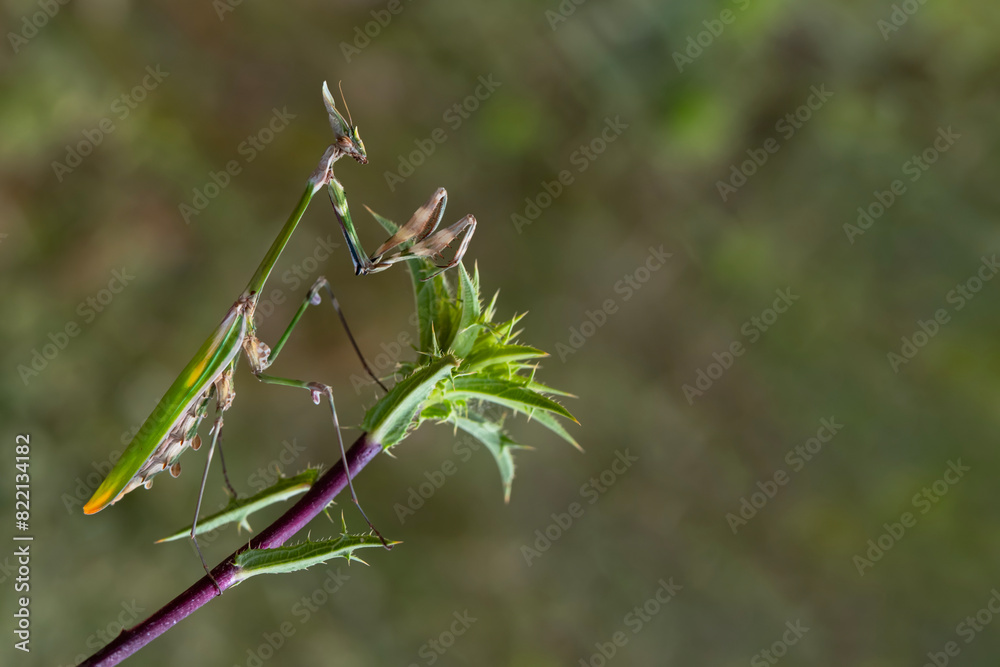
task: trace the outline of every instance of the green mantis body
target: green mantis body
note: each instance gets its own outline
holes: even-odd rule
[[[216,408],[208,460],[220,442],[224,415],[234,399],[233,374],[241,349],[256,377],[264,382],[310,390],[315,404],[326,394],[340,438],[332,391],[328,385],[267,375],[263,372],[273,363],[308,306],[321,304],[324,288],[339,315],[339,306],[325,277],[317,280],[273,349],[257,338],[254,320],[255,308],[268,278],[314,195],[327,185],[334,210],[350,250],[357,276],[382,271],[396,262],[425,257],[440,257],[443,250],[464,231],[468,230],[452,260],[438,267],[442,271],[458,264],[475,230],[476,221],[470,214],[451,227],[432,234],[441,221],[448,194],[441,188],[371,258],[363,252],[349,212],[343,187],[333,175],[333,164],[347,154],[363,165],[368,159],[357,129],[336,110],[332,95],[324,82],[323,95],[336,140],[327,148],[297,205],[266,254],[248,284],[221,321],[173,383],[84,508],[86,514],[96,513],[139,486],[150,486],[154,475],[168,469],[174,477],[180,472],[179,457],[189,447],[197,450],[202,443],[197,431],[213,399]],[[404,243],[408,246],[392,255],[386,254]],[[200,510],[200,495],[195,520]]]

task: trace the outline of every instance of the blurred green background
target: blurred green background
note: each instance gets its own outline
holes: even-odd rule
[[[766,665],[886,665],[995,665],[1000,639],[988,604],[1000,583],[996,432],[1000,282],[993,278],[999,167],[997,6],[989,2],[596,2],[135,3],[97,0],[71,3],[3,1],[0,58],[0,262],[3,268],[3,507],[11,508],[15,433],[32,435],[33,651],[13,651],[11,545],[1,551],[3,665],[70,665],[186,588],[201,572],[190,545],[152,541],[190,520],[204,455],[186,454],[184,472],[89,518],[80,511],[110,453],[124,444],[249,279],[331,137],[320,98],[321,81],[341,81],[371,159],[366,168],[344,159],[336,167],[369,250],[384,238],[361,204],[402,222],[439,185],[451,193],[446,224],[471,211],[480,221],[466,263],[478,262],[487,294],[500,288],[500,317],[526,310],[524,341],[552,352],[538,378],[575,393],[582,455],[539,426],[516,422],[518,474],[507,506],[490,456],[465,450],[449,428],[428,426],[363,471],[356,486],[369,516],[400,548],[364,554],[371,567],[334,563],[293,576],[254,579],[196,613],[132,660],[141,665]],[[259,324],[265,340],[275,341],[314,277],[328,275],[366,351],[386,373],[401,335],[412,335],[410,280],[401,269],[356,279],[324,196],[309,211],[270,282],[282,302]],[[257,384],[242,365],[225,437],[231,476],[247,492],[278,465],[288,473],[338,458],[327,414],[298,392]],[[273,371],[334,384],[343,421],[356,424],[375,397],[328,307],[310,311]],[[229,531],[206,547],[217,562],[247,538]],[[450,460],[459,471],[430,492],[426,483]],[[682,587],[664,607],[654,599],[663,582]],[[206,505],[224,499],[216,465]],[[352,529],[364,527],[355,509],[342,502]],[[317,520],[313,537],[338,529]],[[831,439],[821,420],[843,425]]]

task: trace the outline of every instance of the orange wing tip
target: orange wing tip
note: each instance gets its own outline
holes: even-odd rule
[[[108,506],[111,496],[108,492],[99,496],[97,494],[89,500],[87,504],[83,508],[83,512],[87,515],[91,515],[96,513]]]

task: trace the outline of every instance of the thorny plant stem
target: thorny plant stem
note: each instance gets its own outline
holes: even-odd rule
[[[267,549],[281,546],[328,506],[335,496],[347,486],[348,481],[343,462],[339,461],[336,465],[318,479],[308,492],[290,509],[245,546],[235,552],[212,570],[212,575],[223,592],[236,583],[237,569],[234,558],[248,548]],[[217,596],[218,592],[209,577],[205,576],[144,621],[132,628],[123,630],[114,640],[82,663],[79,667],[108,667],[118,664]],[[353,477],[382,450],[381,444],[370,441],[367,434],[362,434],[345,453]]]

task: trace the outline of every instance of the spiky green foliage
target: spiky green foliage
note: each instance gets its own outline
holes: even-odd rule
[[[415,258],[408,262],[415,296],[419,331],[416,360],[399,365],[395,386],[367,411],[362,426],[371,440],[387,449],[397,445],[411,432],[426,421],[449,424],[481,442],[494,457],[499,469],[505,500],[509,500],[514,473],[513,450],[526,447],[513,440],[504,429],[505,418],[510,414],[523,414],[580,448],[559,419],[577,420],[554,397],[573,396],[535,381],[538,361],[549,354],[519,342],[521,314],[495,323],[497,294],[485,306],[481,297],[478,266],[471,275],[462,264],[458,265],[456,286],[429,259]],[[308,470],[292,478],[284,479],[248,499],[233,499],[225,509],[199,522],[197,534],[233,523],[249,529],[247,518],[254,512],[308,490],[316,478],[317,470]],[[254,556],[264,559],[275,558],[277,564],[304,562],[328,548],[311,543],[286,548],[285,553]],[[396,233],[396,224],[372,212],[388,233]],[[160,542],[188,536],[191,530],[184,528]]]
[[[237,569],[236,579],[237,583],[259,574],[280,574],[300,571],[338,557],[365,563],[353,553],[358,549],[383,546],[382,542],[373,535],[350,535],[345,532],[338,538],[317,541],[307,540],[301,543],[268,549],[248,549],[237,555],[235,562]],[[388,542],[392,546],[400,542]]]
[[[290,478],[280,478],[271,486],[250,497],[244,498],[230,498],[229,503],[222,510],[199,521],[196,528],[196,535],[217,529],[234,522],[242,529],[251,530],[248,519],[250,515],[273,504],[289,499],[308,490],[316,480],[320,472],[319,468],[309,468]],[[190,537],[191,531],[190,526],[180,529],[172,534],[157,541],[159,543]]]
[[[504,428],[504,418],[508,413],[522,414],[548,428],[575,447],[580,447],[558,419],[563,418],[576,422],[570,412],[552,397],[572,395],[548,387],[534,380],[539,359],[548,356],[544,351],[520,343],[518,324],[524,315],[516,315],[507,321],[495,322],[497,293],[485,307],[481,298],[478,266],[471,275],[461,263],[457,272],[457,286],[452,285],[445,274],[433,275],[437,269],[429,259],[415,259],[408,262],[414,289],[419,331],[416,361],[401,364],[397,376],[402,378],[390,393],[368,411],[363,426],[370,433],[379,433],[377,441],[387,448],[398,444],[407,434],[425,421],[448,423],[477,439],[492,453],[499,467],[505,498],[509,498],[514,473],[513,450],[523,447],[510,438]],[[394,233],[398,226],[373,212],[376,218],[389,233]]]

